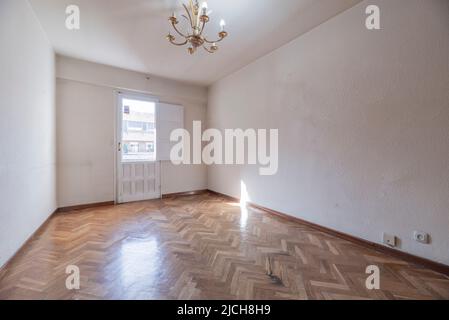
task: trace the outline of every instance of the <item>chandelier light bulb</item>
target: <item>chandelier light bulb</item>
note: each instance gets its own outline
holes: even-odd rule
[[[202,10],[204,15],[208,14],[207,13],[208,6],[206,1],[205,0],[202,4]]]
[[[221,32],[222,30],[223,32],[226,25],[226,23],[224,19],[221,19],[220,24],[221,28]]]

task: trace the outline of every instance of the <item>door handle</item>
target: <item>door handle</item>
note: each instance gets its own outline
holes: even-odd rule
[[[118,150],[120,153],[122,148],[122,144],[120,141],[118,144]]]

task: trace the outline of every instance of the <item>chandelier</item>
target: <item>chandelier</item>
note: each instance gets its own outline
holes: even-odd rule
[[[203,34],[205,26],[210,21],[207,3],[205,0],[202,4],[201,9],[197,0],[189,0],[189,8],[187,5],[183,4],[186,13],[181,16],[186,19],[190,26],[190,30],[185,33],[182,33],[177,26],[179,22],[175,13],[168,19],[176,33],[183,38],[182,42],[176,42],[176,38],[170,32],[166,38],[171,43],[174,45],[179,46],[189,45],[188,50],[189,54],[194,54],[198,48],[203,47],[208,53],[215,53],[218,49],[217,43],[221,41],[229,35],[225,30],[225,21],[221,19],[220,25],[222,30],[218,33],[219,39],[212,41],[208,40]]]

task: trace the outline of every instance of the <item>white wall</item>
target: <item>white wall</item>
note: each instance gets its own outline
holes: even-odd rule
[[[36,230],[56,208],[55,143],[54,93],[54,53],[34,14],[26,0],[0,0],[0,7],[0,78],[0,224],[0,267],[6,262]]]
[[[114,89],[137,91],[154,95],[163,102],[181,104],[185,107],[185,124],[187,129],[191,130],[193,120],[206,121],[207,89],[152,76],[147,80],[146,75],[111,67],[87,62],[66,57],[58,56],[57,61],[57,141],[58,151],[58,206],[62,207],[114,200],[114,161],[115,148],[114,144],[115,102]],[[162,194],[199,190],[207,188],[207,169],[204,165],[181,166],[177,167],[165,161],[162,166]]]
[[[449,0],[389,0],[385,1],[365,1],[279,49],[215,84],[209,89],[208,126],[216,128],[280,128],[280,165],[278,175],[271,177],[260,177],[255,166],[213,166],[208,171],[209,189],[239,197],[241,181],[245,182],[251,202],[374,242],[380,242],[383,231],[399,236],[401,250],[449,265]],[[369,31],[364,27],[365,9],[368,4],[380,4],[382,31]],[[431,245],[421,245],[412,240],[413,230],[421,230],[431,233],[432,241]]]

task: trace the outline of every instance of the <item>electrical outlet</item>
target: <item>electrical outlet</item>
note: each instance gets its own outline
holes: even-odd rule
[[[391,247],[396,247],[397,243],[397,238],[396,236],[385,233],[383,235],[383,243]]]
[[[428,244],[429,242],[430,237],[427,233],[419,231],[415,231],[414,234],[414,240],[420,243],[424,244]]]

